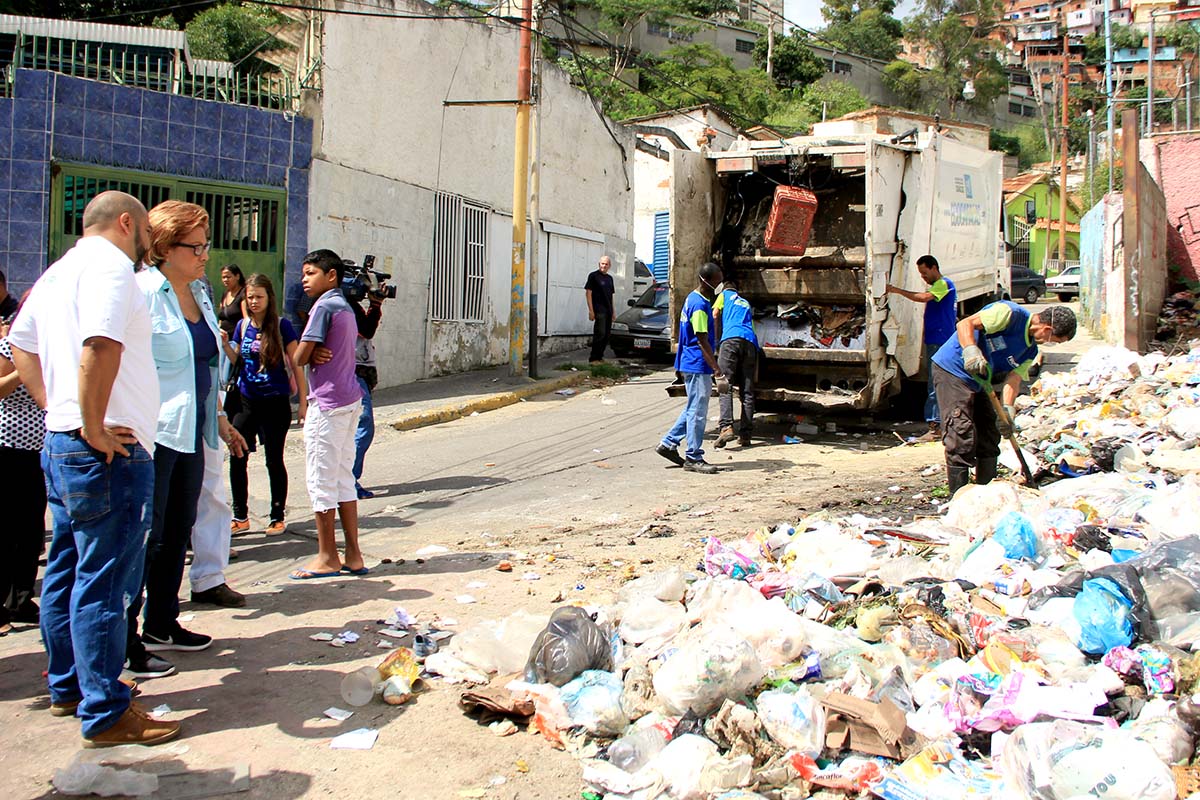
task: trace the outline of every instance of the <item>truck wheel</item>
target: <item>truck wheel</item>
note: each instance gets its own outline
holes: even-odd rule
[[[1036,287],[1030,287],[1025,294],[1024,299],[1027,304],[1033,304],[1037,302],[1040,296]]]

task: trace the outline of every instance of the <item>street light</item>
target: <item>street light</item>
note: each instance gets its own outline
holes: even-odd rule
[[[963,99],[969,102],[975,98],[976,94],[975,86],[973,80],[967,80],[963,88],[962,93]]]

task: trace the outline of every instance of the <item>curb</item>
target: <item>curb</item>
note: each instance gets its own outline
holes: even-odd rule
[[[590,376],[590,372],[580,371],[552,379],[542,380],[511,391],[493,394],[460,403],[447,405],[406,414],[388,423],[394,429],[404,431],[447,422],[464,417],[476,412],[482,413],[517,403],[527,398],[556,391],[584,383]]]

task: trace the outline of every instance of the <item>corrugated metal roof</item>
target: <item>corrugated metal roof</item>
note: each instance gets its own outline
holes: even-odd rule
[[[90,22],[41,18],[0,14],[0,33],[32,35],[71,40],[161,48],[181,51],[187,64],[191,66],[192,62],[185,31],[114,25]]]
[[[231,62],[216,60],[196,58],[192,60],[191,70],[192,74],[225,78],[232,78],[235,74],[235,67]]]

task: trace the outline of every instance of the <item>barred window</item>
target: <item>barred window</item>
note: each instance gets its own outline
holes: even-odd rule
[[[477,322],[483,321],[487,259],[489,212],[488,207],[449,193],[438,193],[435,199],[433,255],[431,295],[431,315],[434,320]]]

